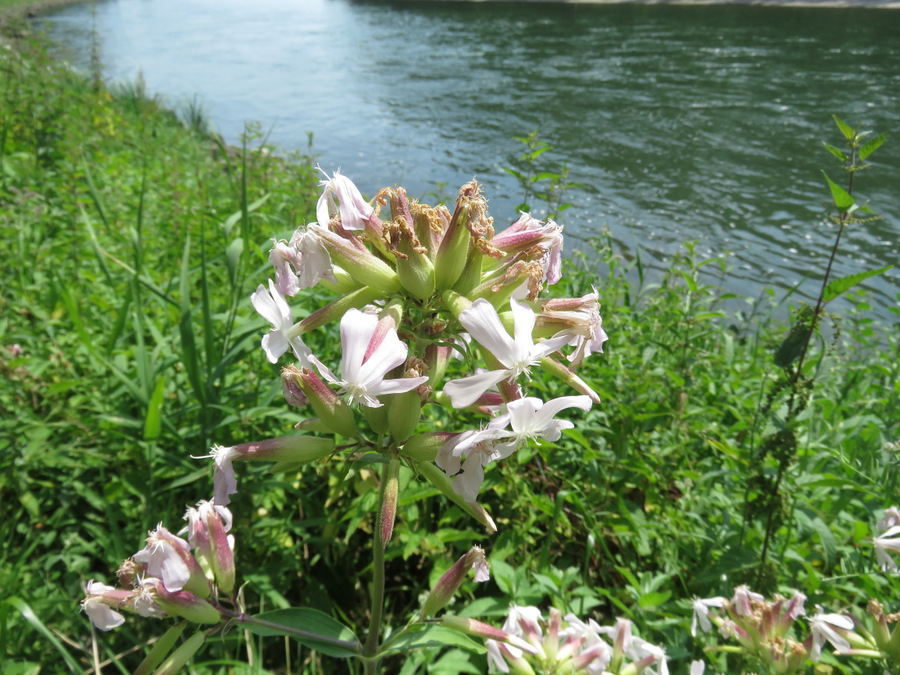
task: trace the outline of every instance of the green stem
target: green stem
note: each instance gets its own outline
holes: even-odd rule
[[[390,481],[391,469],[390,462],[383,465],[379,490],[379,516],[374,528],[373,545],[374,549],[373,562],[373,573],[371,597],[371,614],[369,630],[363,652],[364,656],[368,657],[365,663],[365,675],[373,675],[377,672],[379,660],[375,658],[379,650],[379,639],[383,617],[385,588],[385,545],[382,524],[384,514],[386,490]]]

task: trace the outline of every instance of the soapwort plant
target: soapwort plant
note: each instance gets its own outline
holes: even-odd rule
[[[488,535],[499,529],[477,497],[488,467],[535,443],[556,441],[575,424],[564,414],[573,409],[588,411],[600,398],[574,370],[586,359],[602,352],[605,340],[596,291],[577,298],[548,298],[541,294],[561,278],[562,228],[551,220],[542,222],[525,213],[503,231],[496,233],[480,186],[474,180],[460,188],[454,211],[410,200],[402,187],[384,188],[369,203],[349,179],[337,172],[323,181],[315,222],[297,230],[289,241],[275,241],[269,254],[274,276],[252,293],[251,304],[270,326],[260,343],[270,363],[282,363],[281,381],[286,403],[309,413],[290,436],[228,446],[214,445],[206,456],[214,463],[213,497],[186,512],[187,527],[175,534],[161,524],[148,536],[146,547],[120,565],[117,587],[89,581],[82,607],[97,628],[108,630],[124,623],[123,611],[155,618],[172,617],[180,620],[151,651],[138,672],[172,672],[187,662],[206,640],[234,625],[260,636],[286,635],[327,656],[359,659],[366,673],[377,673],[383,659],[452,633],[485,638],[493,669],[503,672],[535,672],[555,664],[568,672],[665,673],[665,652],[633,636],[628,621],[609,629],[555,612],[544,622],[536,608],[515,609],[502,629],[443,611],[471,571],[477,583],[490,578],[484,550],[474,545],[430,588],[418,613],[402,626],[385,625],[385,550],[391,543],[400,495],[400,469],[405,466],[475,520]],[[239,466],[248,461],[268,461],[276,471],[339,458],[364,461],[380,468],[371,540],[373,553],[368,632],[362,637],[330,616],[310,608],[283,609],[254,615],[246,613],[234,561],[231,498],[239,489]],[[310,335],[332,323],[339,327],[341,362],[327,364],[306,344]],[[545,400],[529,392],[530,375],[542,368],[570,387],[572,393]],[[334,295],[331,301],[297,322],[290,299],[314,287],[323,287]],[[189,624],[198,631],[175,647]],[[429,420],[439,411],[442,417],[441,430]],[[472,426],[472,415],[481,416],[482,425]]]

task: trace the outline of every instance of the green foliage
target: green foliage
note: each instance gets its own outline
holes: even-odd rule
[[[137,85],[110,90],[61,68],[39,43],[0,55],[0,233],[4,251],[0,319],[0,499],[5,507],[0,529],[0,658],[7,672],[87,672],[98,661],[131,672],[169,623],[132,620],[109,634],[95,635],[77,605],[87,579],[111,580],[114,564],[141,548],[141,533],[162,520],[175,527],[185,508],[210,491],[208,463],[193,461],[213,443],[230,444],[283,434],[304,417],[284,404],[274,369],[257,346],[262,327],[247,300],[264,273],[270,233],[286,236],[313,216],[316,177],[307,158],[281,158],[252,126],[241,149],[208,135],[198,108],[181,121]],[[690,598],[726,595],[744,580],[780,590],[800,589],[831,612],[861,605],[861,599],[880,598],[888,611],[900,612],[900,580],[877,571],[870,543],[875,522],[900,492],[900,384],[900,341],[895,327],[879,326],[868,316],[863,273],[825,287],[824,301],[845,293],[855,308],[826,340],[811,309],[797,309],[790,327],[774,291],[753,302],[722,293],[723,264],[688,244],[653,281],[638,255],[626,264],[605,235],[571,253],[559,293],[577,298],[597,286],[610,342],[577,371],[604,399],[559,440],[488,468],[482,495],[501,532],[490,539],[473,530],[464,505],[451,503],[417,473],[402,466],[397,524],[385,560],[389,624],[402,625],[421,608],[419,595],[474,543],[487,547],[494,580],[486,585],[464,584],[449,609],[499,626],[510,602],[550,606],[607,624],[620,615],[634,620],[642,638],[667,646],[672,672],[684,672],[705,644],[689,638]],[[367,579],[378,464],[356,458],[322,462],[298,472],[243,471],[234,510],[241,535],[238,554],[248,611],[289,612],[298,631],[325,626],[337,641],[352,641],[368,627]],[[291,642],[233,631],[212,640],[209,662],[194,662],[195,673],[239,672],[249,653],[256,672],[345,672],[352,662],[321,656],[344,648],[296,634]],[[387,665],[391,672],[482,673],[487,659],[474,642],[438,627],[407,635]],[[564,187],[565,172],[542,171],[538,159],[550,147],[531,134],[519,170],[526,199],[545,200],[554,215],[563,210],[562,191],[538,190],[540,180]],[[838,123],[862,162],[881,145]],[[310,347],[325,361],[338,355],[335,338],[311,332]],[[535,373],[531,387],[548,397],[571,393],[555,379]],[[835,672],[875,673],[833,660]],[[772,384],[804,369],[809,373],[779,388]],[[721,657],[718,672],[740,671]],[[815,339],[816,359],[802,356]],[[761,566],[762,542],[772,542]],[[174,627],[165,639],[182,640]]]

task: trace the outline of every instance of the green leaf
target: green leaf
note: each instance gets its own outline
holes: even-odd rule
[[[886,134],[882,133],[882,134],[866,143],[859,151],[859,156],[861,161],[865,161],[869,156],[883,144],[886,139]]]
[[[175,645],[187,626],[187,622],[182,622],[172,626],[157,642],[142,662],[134,672],[134,675],[147,675],[152,672],[163,660],[169,653]]]
[[[794,325],[788,335],[783,341],[775,353],[774,358],[775,365],[781,368],[786,368],[799,357],[807,341],[812,328],[806,320],[800,319],[801,322]]]
[[[147,407],[147,412],[144,427],[144,440],[153,440],[159,437],[161,429],[161,412],[163,403],[165,376],[160,374],[157,378],[154,390]]]
[[[475,653],[484,653],[486,650],[484,646],[464,635],[458,632],[442,626],[433,624],[425,626],[414,626],[409,629],[395,641],[392,641],[384,651],[385,654],[398,652],[405,653],[417,649],[426,648],[459,647]]]
[[[256,635],[265,636],[285,635],[290,637],[307,647],[326,655],[338,658],[346,658],[358,655],[360,647],[359,641],[350,629],[323,612],[307,608],[291,608],[263,613],[253,618],[271,624],[264,626],[251,621],[241,625]]]
[[[866,271],[844,277],[830,282],[826,287],[823,294],[823,302],[827,303],[839,296],[855,285],[867,279],[878,275],[883,274],[894,267],[892,264],[875,270]]]
[[[839,211],[843,213],[849,211],[855,203],[854,199],[846,190],[832,181],[823,170],[823,173],[829,185],[835,205]]]
[[[233,284],[236,277],[237,271],[243,251],[244,245],[243,238],[237,237],[226,247],[226,266]]]
[[[836,157],[843,162],[847,160],[847,156],[843,151],[836,147],[826,143],[823,143],[824,147],[832,154]]]
[[[638,601],[638,605],[642,608],[650,608],[659,606],[668,601],[672,594],[668,591],[663,591],[661,592],[652,592],[641,595]]]
[[[844,136],[848,141],[852,141],[856,135],[856,131],[835,115],[832,115],[833,119]]]
[[[68,668],[73,673],[82,673],[83,670],[72,656],[65,648],[61,642],[50,628],[37,616],[29,605],[23,599],[16,597],[11,597],[4,603],[18,610],[22,617],[48,641],[52,644],[55,649],[60,655]],[[61,664],[57,664],[57,668],[62,671]],[[48,661],[51,656],[47,655]]]
[[[816,517],[811,520],[810,524],[819,536],[822,546],[822,551],[825,557],[826,565],[830,567],[836,556],[836,542],[833,534],[826,524],[820,518]]]

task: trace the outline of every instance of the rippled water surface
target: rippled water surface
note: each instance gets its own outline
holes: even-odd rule
[[[616,240],[662,265],[683,240],[697,239],[703,256],[730,252],[734,274],[733,289],[750,295],[766,282],[788,287],[822,268],[834,231],[824,217],[828,194],[820,169],[842,178],[820,141],[837,142],[830,114],[895,135],[873,158],[876,166],[857,180],[858,195],[886,217],[881,222],[852,228],[837,265],[841,275],[900,261],[900,38],[900,10],[512,3],[393,3],[326,0],[109,0],[97,4],[93,17],[88,4],[71,6],[47,18],[49,33],[70,46],[75,62],[87,63],[92,26],[99,36],[107,75],[113,79],[134,78],[141,72],[149,88],[176,105],[197,96],[226,140],[237,141],[246,120],[259,121],[279,146],[304,149],[310,131],[323,168],[342,168],[366,193],[399,181],[414,195],[445,192],[476,175],[485,185],[497,223],[513,218],[522,194],[503,168],[522,147],[512,138],[535,129],[556,148],[547,157],[567,161],[572,179],[585,186],[569,195],[577,205],[563,214],[568,234],[588,238],[606,224]],[[897,274],[869,282],[881,311],[897,304]],[[801,289],[813,293],[810,280]]]

